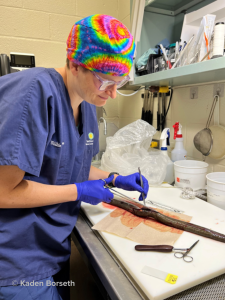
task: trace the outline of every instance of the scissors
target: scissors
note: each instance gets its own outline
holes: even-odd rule
[[[122,193],[115,190],[113,188],[106,184],[106,181],[103,179],[99,179],[101,180],[105,183],[104,188],[106,188],[110,189],[111,192],[116,196],[118,196],[127,200],[129,200],[133,202],[137,202],[135,201],[131,198]],[[139,170],[140,178],[141,186],[143,189],[143,182],[141,173],[140,168],[138,168]],[[142,193],[143,200],[144,202],[144,206],[145,204],[145,197],[144,193]],[[110,184],[112,182],[111,180]]]
[[[193,261],[193,257],[192,257],[188,255],[187,255],[194,247],[199,241],[200,240],[196,241],[190,248],[184,249],[187,251],[183,253],[184,252],[175,252],[174,255],[176,258],[184,258],[182,259],[186,262],[191,262]],[[178,250],[183,250],[181,249],[175,249]]]
[[[193,257],[187,255],[199,241],[198,239],[190,248],[174,248],[173,246],[167,245],[136,245],[135,248],[136,251],[151,251],[166,252],[170,252],[179,250],[182,251],[186,251],[184,252],[175,252],[174,255],[177,258],[183,258],[184,261],[189,263],[193,261]]]
[[[105,180],[103,179],[99,179],[101,180],[105,183],[104,188],[106,188],[110,189],[110,190],[113,194],[113,195],[123,198],[127,200],[129,200],[133,202],[136,202],[131,198],[122,193],[115,190],[111,187],[107,185]]]

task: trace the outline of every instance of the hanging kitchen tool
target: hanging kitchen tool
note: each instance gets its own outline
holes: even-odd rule
[[[145,113],[145,120],[144,121],[148,122],[148,109],[149,95],[149,91],[146,91],[146,98]]]
[[[171,87],[170,90],[169,94],[165,94],[165,100],[167,95],[168,96],[169,95],[170,96],[169,103],[167,109],[165,109],[165,116],[164,121],[165,123],[168,112],[170,108],[171,103],[173,94],[173,90]]]
[[[151,108],[152,94],[153,93],[149,92],[149,96],[148,109],[148,122],[151,126]]]
[[[166,95],[164,92],[162,95],[162,115],[161,119],[162,131],[164,130],[165,126],[165,117],[166,119],[165,110],[165,99],[166,101],[165,97],[166,99]]]
[[[215,95],[206,125],[206,128],[205,128],[196,134],[194,138],[194,144],[197,150],[201,152],[203,155],[203,161],[205,160],[205,156],[207,156],[211,153],[213,144],[213,137],[212,132],[209,128],[210,123],[213,115],[216,104],[219,98],[219,96],[217,95]]]
[[[146,113],[147,105],[147,97],[148,91],[149,90],[145,89],[144,94],[144,98],[142,111],[142,115],[141,119],[145,121],[146,121],[146,115],[147,111]]]
[[[225,127],[220,125],[219,122],[219,117],[220,105],[219,96],[216,97],[218,97],[218,101],[217,101],[214,113],[214,125],[209,127],[209,130],[211,130],[213,141],[213,143],[211,151],[209,155],[208,156],[214,159],[220,159],[224,158],[225,154]]]
[[[153,97],[150,105],[151,108],[150,109],[152,116],[152,117],[150,120],[150,124],[153,125],[154,113],[154,93],[157,93],[158,98],[158,102],[157,121],[157,131],[160,131],[164,129],[165,125],[166,117],[169,110],[172,98],[173,93],[173,89],[171,87],[170,89],[170,93],[168,86],[161,87],[155,86],[150,86],[149,89],[153,94],[152,97]],[[166,96],[168,96],[169,94],[170,98],[167,110],[165,105],[166,103]],[[161,127],[162,125],[162,129]]]
[[[143,103],[142,112],[141,118],[144,122],[145,120],[145,114],[146,100],[146,89],[144,92],[144,99]]]
[[[150,97],[149,108],[149,124],[152,125],[153,115],[152,107],[154,98],[153,97],[153,93],[150,93]]]
[[[151,124],[153,127],[154,113],[154,95],[156,94],[152,93],[152,99],[151,112]]]
[[[148,97],[147,106],[146,121],[147,122],[150,124],[151,114],[150,108],[151,102],[151,94],[152,93],[148,92]]]
[[[157,131],[160,131],[160,93],[158,93],[158,104],[157,119]]]
[[[145,91],[144,93],[144,97],[142,110],[141,119],[144,120],[145,108],[144,110],[145,104]]]
[[[166,114],[167,116],[166,111],[166,106],[167,94],[164,94],[164,129],[166,125],[165,126],[166,118]]]
[[[162,97],[163,99],[163,95],[161,92],[160,97],[160,103],[159,107],[160,119],[159,117],[160,121],[160,131],[162,131],[162,113],[163,101]]]

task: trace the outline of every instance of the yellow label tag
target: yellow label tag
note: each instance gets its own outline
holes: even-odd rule
[[[177,275],[169,274],[168,274],[165,280],[165,282],[172,284],[175,284],[178,278],[178,276]]]

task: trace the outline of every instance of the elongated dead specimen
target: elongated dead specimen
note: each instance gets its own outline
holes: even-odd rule
[[[179,220],[174,219],[164,215],[157,211],[153,209],[136,202],[133,202],[128,200],[124,200],[112,199],[113,200],[109,203],[112,205],[123,209],[139,217],[142,217],[148,219],[153,219],[166,225],[172,227],[185,231],[186,231],[202,236],[215,240],[225,243],[225,235],[206,228],[190,223]]]

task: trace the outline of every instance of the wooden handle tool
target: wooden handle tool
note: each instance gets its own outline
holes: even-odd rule
[[[149,251],[166,252],[172,252],[172,251],[174,247],[169,245],[136,245],[135,248],[136,251]]]

